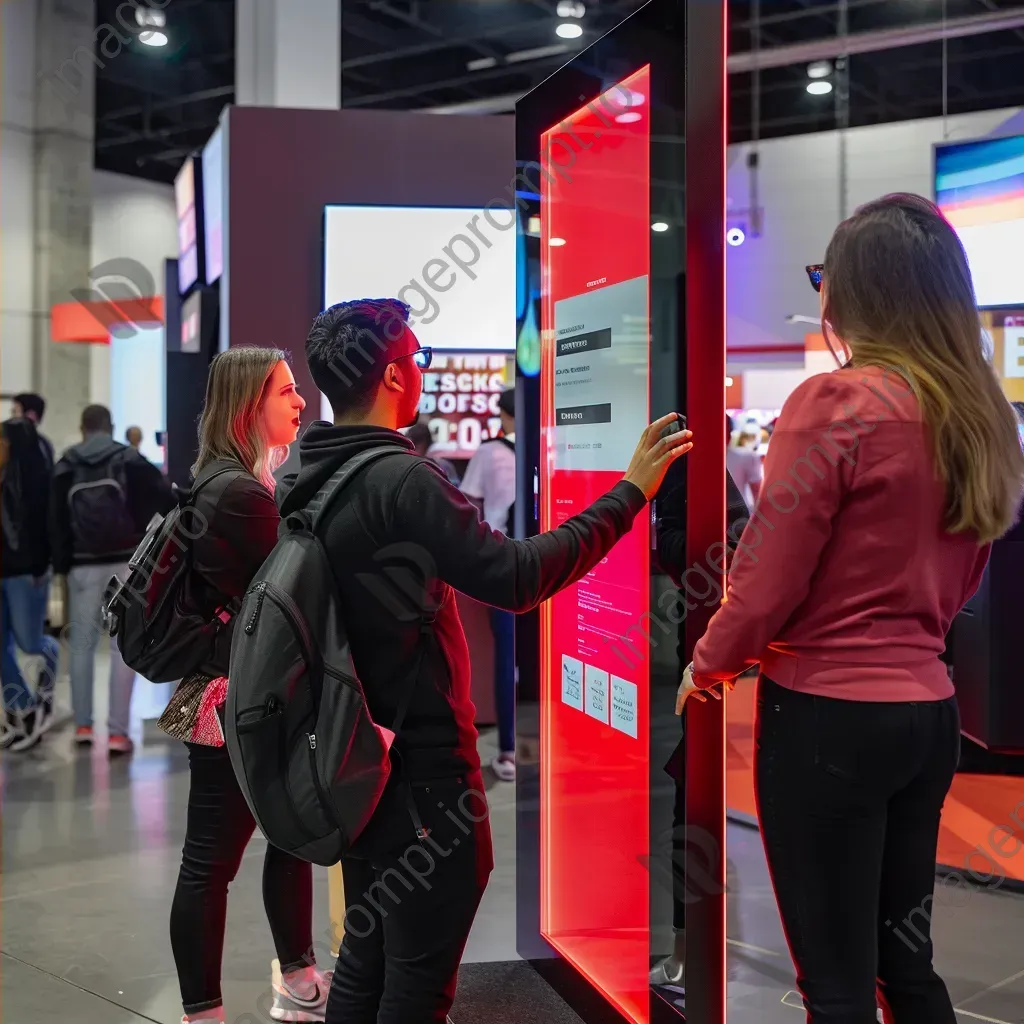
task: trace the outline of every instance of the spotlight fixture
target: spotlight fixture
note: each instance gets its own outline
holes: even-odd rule
[[[162,29],[166,26],[166,16],[164,12],[147,7],[137,6],[135,13],[137,23],[142,30],[139,35],[139,41],[145,45],[155,47],[161,47],[167,45],[168,37]]]
[[[651,230],[657,233],[662,233],[669,230],[669,224],[663,221],[656,221],[651,224]]]
[[[807,68],[807,74],[810,79],[820,79],[828,77],[832,72],[833,68],[831,63],[827,60],[820,60],[809,64]]]
[[[581,37],[583,33],[583,29],[581,25],[573,21],[563,21],[558,24],[555,31],[558,37],[566,39],[575,39]]]
[[[832,83],[827,80],[812,80],[806,85],[806,90],[809,94],[817,96],[826,95],[832,92],[833,88]]]
[[[549,240],[549,246],[554,247],[560,247],[566,245],[566,239],[559,237],[550,237]]]
[[[734,227],[727,230],[726,237],[727,244],[733,247],[737,247],[741,245],[745,242],[746,236],[742,228],[738,227]]]
[[[579,0],[559,0],[556,9],[557,16],[560,18],[569,18],[582,19],[586,12],[585,4]]]
[[[624,124],[634,123],[641,120],[642,116],[639,112],[633,111],[627,111],[616,115],[615,120],[617,123]]]

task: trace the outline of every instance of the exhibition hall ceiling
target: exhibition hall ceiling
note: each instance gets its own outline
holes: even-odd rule
[[[730,0],[730,140],[740,141],[992,108],[1024,105],[1024,0]],[[344,107],[508,113],[517,98],[548,76],[580,48],[596,39],[643,4],[636,0],[342,0],[342,102]],[[96,164],[99,168],[170,182],[187,153],[204,144],[234,93],[235,0],[175,0],[165,5],[167,46],[127,46],[113,59],[102,59],[96,82]],[[120,0],[97,0],[97,26],[113,23]],[[943,18],[952,38],[941,39]],[[845,52],[840,40],[848,37],[852,46]],[[292,0],[299,17],[302,0]],[[756,58],[760,73],[749,70]]]

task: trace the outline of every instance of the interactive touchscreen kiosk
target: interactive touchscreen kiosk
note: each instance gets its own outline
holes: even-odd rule
[[[539,270],[540,374],[520,373],[517,392],[518,526],[528,533],[554,529],[621,480],[645,425],[673,409],[687,416],[696,450],[674,468],[650,511],[587,577],[544,604],[532,621],[521,619],[517,634],[519,673],[518,935],[520,951],[590,1020],[724,1022],[724,743],[721,705],[687,709],[685,726],[673,711],[680,674],[723,589],[700,554],[724,538],[725,447],[724,282],[724,6],[654,0],[517,104],[517,194],[531,264]],[[705,578],[698,584],[685,566],[700,564]]]

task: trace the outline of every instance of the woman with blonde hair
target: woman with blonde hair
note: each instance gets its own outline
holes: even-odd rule
[[[225,1021],[220,977],[224,939],[228,885],[234,878],[256,825],[234,776],[224,743],[219,710],[225,699],[234,610],[276,542],[279,516],[273,497],[274,473],[297,436],[304,405],[284,353],[272,348],[236,347],[218,355],[212,362],[199,430],[199,454],[193,469],[193,501],[206,530],[194,541],[187,596],[189,605],[225,622],[212,663],[201,665],[180,684],[159,723],[166,732],[185,741],[189,750],[190,791],[182,861],[171,911],[171,942],[187,1021]],[[274,978],[273,1020],[322,1021],[330,981],[317,970],[312,955],[312,866],[268,845],[264,861],[263,897],[282,973]]]
[[[930,927],[940,812],[958,763],[960,726],[953,686],[940,658],[950,623],[979,585],[991,544],[1014,524],[1024,483],[1024,461],[1014,415],[985,356],[970,271],[962,245],[935,205],[917,195],[891,195],[865,205],[837,228],[822,266],[807,267],[812,284],[820,291],[823,327],[843,369],[806,380],[788,400],[771,439],[760,503],[741,538],[730,575],[728,597],[698,642],[676,706],[760,663],[755,775],[759,818],[768,862],[809,1023],[871,1024],[881,1003],[891,1024],[955,1024],[947,988],[933,969]]]

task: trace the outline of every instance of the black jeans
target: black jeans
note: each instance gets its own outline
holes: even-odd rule
[[[874,703],[839,700],[791,691],[762,676],[758,694],[756,784],[761,831],[778,903],[810,1024],[874,1024],[878,1000],[888,1007],[893,1024],[955,1024],[955,1015],[945,986],[932,967],[931,923],[939,817],[957,765],[959,753],[959,716],[955,699],[917,703]]]
[[[405,784],[394,778],[367,829],[343,864],[346,904],[345,933],[327,1006],[326,1024],[432,1024],[445,1021],[454,999],[459,963],[494,861],[482,778],[478,771],[465,778],[437,780],[413,786],[413,798],[429,838],[418,842],[412,823]]]
[[[226,749],[189,744],[190,786],[185,842],[170,918],[171,944],[186,1014],[221,1006],[221,969],[226,917],[228,884],[234,879],[246,847],[255,829],[255,822],[235,778]],[[312,866],[268,845],[264,862],[263,881],[264,904],[282,971],[300,968],[312,962]]]

